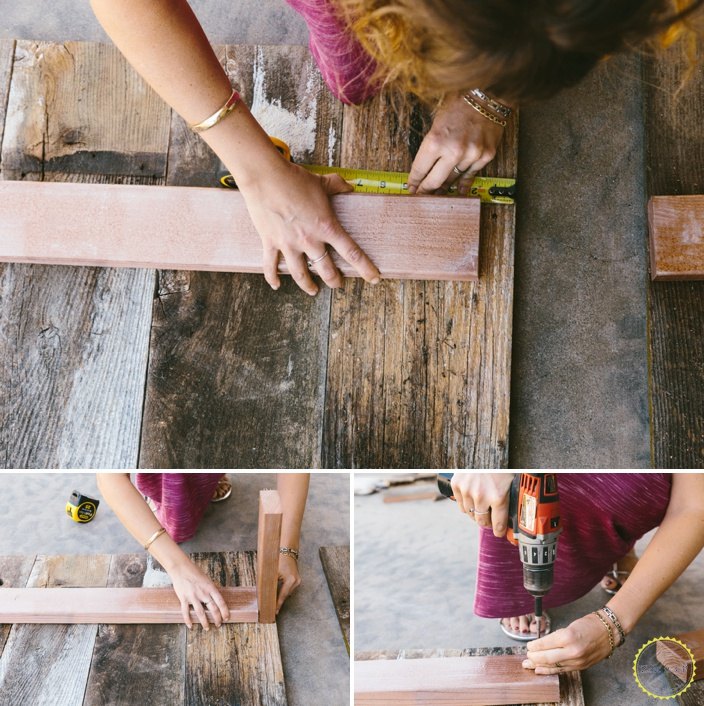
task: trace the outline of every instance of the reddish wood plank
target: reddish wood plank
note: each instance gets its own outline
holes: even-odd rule
[[[110,624],[183,623],[179,599],[171,588],[10,588],[0,592],[0,623],[91,624]],[[255,587],[229,587],[220,590],[230,609],[230,622],[256,622],[258,614]],[[191,617],[197,622],[197,616],[191,610]]]
[[[648,205],[648,211],[650,242],[651,276],[652,280],[704,280],[704,196],[698,194],[692,196],[652,196]]]
[[[477,706],[539,702],[557,702],[561,699],[558,675],[540,676],[522,668],[521,663],[524,658],[521,654],[483,657],[447,657],[404,660],[370,660],[354,661],[355,706],[367,706],[373,704],[393,704],[398,706],[422,703],[431,704]]]
[[[253,272],[262,272],[262,246],[239,192],[215,188],[122,186],[8,181],[0,184],[0,261],[33,263]],[[387,278],[468,280],[477,279],[480,205],[477,200],[431,196],[404,197],[357,193],[334,196],[333,203],[339,219]],[[354,269],[336,257],[337,263],[346,276],[354,276]]]
[[[684,655],[684,651],[673,642],[657,641],[656,646],[656,657],[664,666],[683,681],[687,682],[692,678],[693,668],[696,664],[695,680],[704,679],[704,629],[703,629],[674,636],[679,640],[683,642],[694,655],[694,665],[689,657]]]
[[[278,492],[271,490],[260,491],[257,557],[257,596],[259,611],[259,623],[275,623],[278,581],[278,563],[282,515],[281,504]]]

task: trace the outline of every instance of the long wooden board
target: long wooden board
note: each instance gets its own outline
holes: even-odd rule
[[[694,655],[694,662],[684,655],[684,651],[675,647],[675,643],[669,643],[665,641],[657,641],[656,646],[656,658],[668,669],[686,683],[691,679],[696,665],[695,680],[704,679],[704,629],[673,636],[685,643]]]
[[[530,702],[558,702],[560,692],[558,675],[546,676],[537,675],[521,666],[524,657],[520,654],[482,657],[448,657],[407,660],[376,660],[354,661],[355,706],[368,706],[374,704],[396,704],[400,706],[420,703],[429,704],[476,706],[511,704]]]
[[[328,585],[331,597],[338,619],[348,653],[350,652],[350,546],[332,546],[330,547],[321,547],[319,551],[320,558]]]
[[[0,266],[0,466],[22,468],[130,468],[137,463],[152,301],[154,293],[154,273],[146,270],[51,267],[10,264]],[[12,66],[0,166],[4,179],[163,184],[170,113],[113,48],[83,43],[54,44],[18,40]],[[48,220],[37,235],[50,231]]]
[[[214,188],[89,185],[0,181],[0,261],[51,264],[203,270],[227,272],[263,272],[263,247],[240,192]],[[405,197],[352,193],[332,197],[333,206],[341,222],[387,278],[443,279],[476,280],[480,206],[477,200],[434,196]],[[333,253],[333,258],[345,276],[355,276],[354,268]],[[287,270],[283,261],[279,269]]]
[[[517,647],[486,648],[406,650],[364,651],[355,653],[355,664],[364,660],[378,660],[411,661],[439,658],[479,658],[512,656],[523,659],[525,655],[525,649]],[[574,671],[559,674],[559,693],[558,706],[585,706],[585,702],[580,672]],[[527,704],[523,702],[526,706],[554,706],[555,701]]]
[[[145,624],[152,623],[163,624],[184,622],[179,600],[172,588],[58,588],[54,589],[10,588],[0,593],[0,622],[8,623],[89,624]],[[231,612],[230,622],[256,622],[258,618],[256,591],[254,587],[222,588],[222,594]],[[191,610],[191,618],[196,619],[195,613]]]
[[[648,212],[650,243],[651,275],[652,280],[704,280],[704,196],[694,195],[692,196],[654,196],[649,199]]]
[[[650,282],[648,290],[648,324],[652,466],[656,468],[704,468],[704,316],[704,282]],[[704,81],[702,46],[697,57],[689,56],[687,42],[678,42],[662,55],[644,60],[643,84],[645,88],[646,166],[647,190],[649,195],[680,195],[704,193]]]

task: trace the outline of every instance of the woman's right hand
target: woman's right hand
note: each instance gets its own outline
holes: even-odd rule
[[[263,178],[238,183],[253,222],[263,241],[264,253],[264,277],[275,291],[280,285],[278,269],[280,253],[284,257],[289,271],[300,288],[313,297],[319,291],[306,262],[318,260],[313,269],[329,287],[340,287],[344,281],[333,261],[331,249],[335,251],[355,269],[365,280],[376,284],[380,279],[380,273],[376,267],[340,224],[331,206],[330,195],[352,191],[352,187],[337,174],[319,176],[281,158]],[[320,260],[327,248],[331,253]]]
[[[513,474],[509,473],[485,474],[467,473],[454,473],[451,482],[454,496],[461,511],[467,514],[481,526],[486,527],[492,527],[495,536],[501,537],[506,534],[508,523],[509,493],[513,478]]]
[[[190,615],[190,608],[192,607],[200,623],[205,630],[209,630],[209,622],[205,611],[204,604],[208,604],[208,609],[212,616],[213,623],[218,627],[230,618],[230,612],[218,588],[209,577],[196,566],[190,559],[187,558],[169,571],[175,592],[179,598],[184,621],[188,628],[192,628],[193,622]]]

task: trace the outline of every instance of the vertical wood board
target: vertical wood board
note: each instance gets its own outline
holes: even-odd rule
[[[652,466],[658,468],[704,468],[704,316],[704,282],[650,282],[648,289],[648,314]],[[691,72],[686,43],[678,42],[660,56],[644,61],[646,152],[647,191],[649,195],[704,194],[704,74],[701,45]]]
[[[8,96],[14,56],[15,40],[0,39],[0,157],[2,153],[2,145]],[[0,159],[0,174],[2,174],[2,160]]]
[[[278,570],[282,520],[282,507],[278,492],[273,490],[264,490],[260,492],[259,502],[257,560],[257,594],[260,623],[275,623],[278,587]]]
[[[319,552],[320,558],[328,585],[332,601],[335,609],[348,653],[350,652],[350,565],[351,559],[349,546],[332,546],[328,547],[320,547]]]
[[[184,467],[280,467],[307,468],[319,466],[330,292],[324,287],[315,299],[300,291],[287,276],[275,293],[259,275],[238,275],[164,271],[159,274],[158,297],[154,303],[149,370],[140,459],[141,468]],[[266,129],[289,144],[296,161],[318,163],[335,162],[339,152],[342,107],[328,93],[306,47],[229,46],[217,49],[224,67]],[[168,167],[168,184],[203,186],[215,185],[219,160],[174,115]]]
[[[52,706],[56,704],[81,704],[90,667],[97,629],[96,625],[14,625],[0,659],[0,704],[35,704],[39,706]],[[77,555],[62,557],[37,557],[27,584],[28,587],[84,586],[105,586],[108,577],[110,557],[106,555],[88,556]]]
[[[324,467],[482,467],[503,467],[507,466],[510,387],[510,361],[513,290],[514,206],[482,206],[480,254],[480,281],[471,283],[423,281],[383,282],[375,287],[356,280],[334,294],[330,330],[324,436],[323,461]],[[385,169],[397,171],[408,170],[422,134],[422,119],[417,111],[398,120],[386,96],[379,96],[359,108],[346,106],[343,127],[341,166]],[[484,172],[492,175],[515,176],[517,160],[517,115],[510,123],[495,161]]]
[[[0,559],[0,591],[4,588],[20,588],[25,587],[31,572],[34,561],[34,557],[19,556],[2,556]],[[12,627],[10,624],[0,624],[0,655],[2,654],[6,641]],[[2,600],[2,595],[0,592],[0,600]]]

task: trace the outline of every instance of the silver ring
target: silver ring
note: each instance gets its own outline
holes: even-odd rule
[[[475,511],[476,516],[477,515],[481,515],[488,514],[492,511],[490,510],[488,510],[483,512],[477,511]]]
[[[453,167],[453,172],[455,172],[458,176],[462,176],[465,172],[467,170],[460,170],[458,166],[457,165]]]
[[[307,264],[309,268],[321,261],[329,255],[329,251],[327,247],[327,245],[323,254],[317,258],[312,260],[308,260]]]

